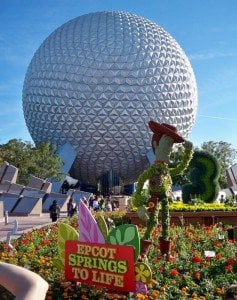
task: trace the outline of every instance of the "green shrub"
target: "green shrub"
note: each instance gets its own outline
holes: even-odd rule
[[[191,183],[184,185],[182,189],[182,197],[184,203],[191,203],[191,196],[194,194],[198,194],[201,200],[207,203],[211,203],[217,198],[219,191],[219,186],[218,181],[220,174],[219,169],[219,165],[215,157],[211,154],[207,152],[203,151],[195,151],[192,159],[189,166],[189,178]]]

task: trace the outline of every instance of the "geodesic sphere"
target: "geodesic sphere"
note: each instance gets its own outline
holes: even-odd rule
[[[176,41],[164,30],[153,22],[129,13],[117,12],[98,12],[81,16],[66,23],[54,31],[42,44],[36,52],[28,68],[23,89],[23,107],[26,123],[32,138],[35,142],[46,141],[59,145],[69,142],[77,152],[77,157],[71,170],[71,175],[88,184],[95,184],[100,177],[108,171],[112,170],[120,176],[124,183],[134,182],[138,176],[147,166],[148,162],[146,154],[151,148],[151,139],[152,133],[148,127],[148,121],[152,119],[156,121],[168,123],[177,127],[181,135],[185,137],[189,134],[194,123],[197,106],[197,92],[195,78],[188,59]]]

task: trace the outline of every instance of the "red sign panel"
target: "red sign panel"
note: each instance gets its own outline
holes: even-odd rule
[[[134,254],[134,248],[131,246],[127,246],[104,244],[88,243],[73,241],[66,241],[65,246],[65,276],[67,280],[81,282],[82,284],[99,286],[119,291],[128,291],[133,292],[135,288]]]

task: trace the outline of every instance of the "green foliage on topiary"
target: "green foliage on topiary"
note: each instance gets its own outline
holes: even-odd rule
[[[161,201],[161,212],[162,216],[161,220],[162,228],[162,238],[169,239],[169,202],[172,192],[172,183],[171,176],[176,176],[184,171],[187,167],[192,157],[193,151],[193,146],[191,142],[187,141],[183,142],[184,151],[183,158],[174,168],[169,168],[167,161],[168,159],[159,160],[162,158],[168,158],[172,149],[173,141],[170,145],[170,140],[166,137],[162,142],[162,149],[161,151],[158,145],[156,152],[156,159],[154,163],[139,176],[136,191],[133,197],[133,205],[138,208],[138,215],[143,221],[147,218],[147,228],[142,239],[150,239],[152,231],[156,226],[158,222],[158,205]],[[146,180],[149,180],[148,192],[144,193],[143,187]]]
[[[219,186],[218,181],[220,174],[218,161],[216,159],[212,154],[204,151],[195,151],[192,159],[189,166],[189,179],[191,183],[187,184],[182,187],[182,197],[184,203],[190,203],[193,195],[198,194],[201,199],[206,203],[210,203],[214,202],[218,195],[219,191]]]

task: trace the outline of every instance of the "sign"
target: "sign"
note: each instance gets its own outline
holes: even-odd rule
[[[215,257],[216,253],[215,255],[215,251],[211,251],[207,250],[209,251],[204,251],[204,254],[206,258],[211,258]]]
[[[65,276],[67,280],[81,282],[82,284],[99,286],[119,291],[128,291],[133,292],[135,289],[135,279],[134,256],[134,248],[131,246],[114,245],[108,244],[88,243],[75,241],[67,241],[65,243]]]

